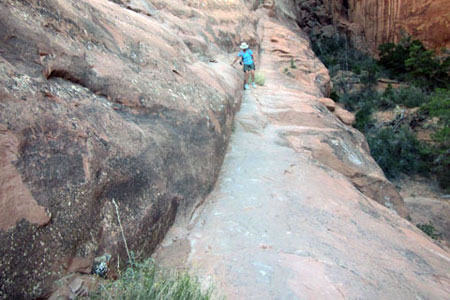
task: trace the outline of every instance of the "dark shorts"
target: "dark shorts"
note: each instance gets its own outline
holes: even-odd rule
[[[243,69],[244,72],[252,70],[255,70],[255,66],[254,64],[248,65],[244,64]]]

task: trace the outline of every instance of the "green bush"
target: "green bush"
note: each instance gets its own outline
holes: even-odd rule
[[[366,85],[371,86],[377,84],[380,77],[383,76],[383,71],[374,59],[368,57],[363,59],[358,62],[358,67],[361,68],[360,77],[360,82]],[[354,65],[353,70],[356,69]]]
[[[441,128],[436,132],[435,138],[438,142],[443,143],[450,143],[450,135],[449,131],[450,121],[450,89],[436,89],[432,96],[429,104],[423,106],[422,110],[426,111],[431,117],[438,117]]]
[[[362,106],[357,112],[355,116],[355,122],[354,126],[360,131],[364,133],[366,133],[373,127],[374,123],[374,121],[372,117],[373,107],[369,104],[365,104],[367,105]]]
[[[344,104],[345,108],[350,111],[356,112],[355,117],[355,122],[354,126],[359,130],[364,133],[368,132],[369,129],[373,126],[373,122],[372,113],[379,107],[380,99],[380,94],[372,89],[366,89],[353,93],[345,94],[339,97],[339,102]]]
[[[414,107],[418,107],[429,102],[430,98],[429,97],[423,90],[419,88],[414,86],[409,86],[411,87],[400,88],[395,90],[394,95],[394,103],[397,104],[403,105],[410,108]]]
[[[208,290],[203,292],[197,279],[192,277],[185,273],[169,273],[158,268],[150,258],[142,263],[136,263],[125,271],[119,279],[106,285],[101,287],[98,291],[91,293],[90,298],[95,299],[117,299],[132,300],[139,299],[178,300],[191,300],[212,299],[212,290]]]
[[[422,107],[422,111],[429,114],[429,116],[438,118],[438,123],[433,138],[435,142],[434,151],[434,165],[432,170],[437,176],[438,181],[441,187],[445,189],[450,189],[450,90],[446,89],[437,89],[433,94],[430,102]]]
[[[433,239],[439,239],[443,236],[441,234],[437,232],[433,224],[431,222],[428,224],[417,224],[416,226]]]
[[[383,170],[388,178],[393,178],[397,176],[401,173],[411,174],[418,173],[426,175],[431,167],[432,161],[429,148],[418,141],[412,132],[409,127],[403,127],[397,130],[387,126],[387,128],[375,129],[368,133],[366,137],[370,147],[371,154],[375,160]]]
[[[312,46],[314,52],[329,70],[331,76],[334,76],[338,70],[351,71],[358,75],[365,71],[365,73],[361,79],[363,83],[375,83],[382,72],[382,70],[375,60],[367,54],[351,47],[347,39],[344,35],[337,35],[331,38],[325,37],[317,37],[311,36],[311,40],[313,41]]]
[[[395,98],[396,90],[394,90],[391,84],[388,84],[388,86],[382,94],[380,98],[379,105],[381,107],[385,109],[395,107],[396,104],[394,98]]]
[[[391,108],[397,105],[402,105],[409,108],[415,107],[419,107],[429,102],[431,98],[422,89],[414,86],[402,87],[395,89],[394,90],[390,84],[381,97],[380,107],[385,108]]]
[[[355,127],[364,133],[373,125],[373,121],[371,117],[372,113],[376,111],[395,107],[397,105],[403,105],[407,107],[417,107],[430,101],[430,97],[419,88],[413,86],[404,88],[394,89],[390,86],[389,86],[382,94],[370,88],[367,88],[354,93],[345,94],[337,97],[339,102],[344,104],[346,109],[353,112],[356,112],[356,118]]]
[[[345,94],[339,97],[339,102],[344,104],[346,109],[353,112],[357,111],[364,107],[371,110],[377,109],[379,105],[378,105],[380,97],[379,93],[371,89],[363,89],[357,92]]]
[[[432,90],[437,87],[444,88],[448,88],[450,83],[450,57],[442,59],[436,56],[434,51],[426,49],[420,41],[411,39],[411,37],[405,37],[399,44],[389,43],[383,44],[379,46],[379,64],[388,70],[391,77],[401,80],[406,80],[418,86]]]
[[[450,102],[449,92],[450,78],[450,56],[442,58],[436,56],[434,52],[426,49],[421,42],[410,37],[403,38],[398,44],[390,43],[383,44],[379,46],[380,54],[378,62],[366,54],[351,47],[344,35],[337,35],[331,38],[319,36],[311,36],[313,50],[329,70],[331,78],[340,70],[351,71],[357,75],[364,88],[358,92],[339,94],[334,90],[330,96],[334,100],[344,104],[345,108],[355,113],[356,117],[355,127],[365,134],[371,148],[372,155],[382,168],[388,177],[392,178],[402,173],[418,173],[426,175],[430,172],[436,176],[442,188],[450,189]],[[386,128],[377,128],[372,117],[373,113],[380,110],[393,108],[398,106],[413,107],[422,107],[421,116],[437,117],[440,121],[436,127],[433,145],[418,141],[411,129],[407,126],[400,128],[398,123]],[[374,87],[380,77],[387,77],[407,82],[408,86],[395,89],[390,85],[383,93],[376,92]],[[433,93],[434,88],[442,88]]]
[[[442,188],[448,192],[450,192],[450,149],[447,147],[437,147],[435,151],[434,168],[433,166],[432,171],[436,176],[437,180],[441,188]]]
[[[440,65],[437,61],[433,59],[434,55],[434,52],[430,50],[426,50],[422,44],[423,43],[418,42],[411,45],[409,50],[409,54],[405,61],[405,65],[407,69],[408,73],[409,81],[413,82],[420,86],[428,86],[430,81],[431,83],[435,76],[435,70],[439,70]]]
[[[295,64],[295,62],[293,58],[291,58],[290,62],[290,66],[292,69],[296,69],[297,67]]]
[[[379,53],[379,63],[386,68],[396,75],[399,76],[406,73],[405,59],[407,59],[409,55],[409,49],[411,42],[411,37],[407,37],[406,39],[402,39],[399,44],[396,44],[391,42],[382,44],[378,47]]]

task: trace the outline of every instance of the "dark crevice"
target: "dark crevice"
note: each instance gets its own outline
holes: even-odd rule
[[[345,10],[345,15],[348,20],[349,17],[349,11],[350,7],[349,2],[348,0],[343,0],[343,6]]]
[[[45,76],[47,80],[51,80],[53,78],[60,78],[64,80],[68,81],[74,84],[78,85],[87,89],[94,94],[100,97],[107,99],[107,101],[111,102],[109,95],[103,92],[98,89],[94,89],[88,83],[89,81],[84,80],[81,78],[66,70],[62,69],[54,69],[56,70],[51,70],[49,73],[45,74]]]
[[[127,5],[124,1],[118,0],[108,0],[119,5],[124,8],[132,11],[139,14],[145,15],[150,17],[153,16],[150,12],[145,11],[139,8],[133,7],[131,5]],[[147,6],[149,5],[146,2]]]
[[[182,77],[183,76],[179,73],[181,72],[179,72],[175,69],[173,69],[172,72],[177,75]]]
[[[80,85],[86,88],[89,88],[83,84],[82,84],[81,80],[72,75],[71,73],[65,70],[61,70],[55,69],[56,70],[52,70],[46,77],[47,80],[49,80],[53,78],[61,78],[65,80],[69,81],[75,84]]]
[[[150,17],[153,15],[149,13],[140,9],[134,8],[130,6],[126,6],[126,8],[137,13],[145,15]]]
[[[343,6],[347,11],[349,8],[349,4],[348,0],[343,0]]]

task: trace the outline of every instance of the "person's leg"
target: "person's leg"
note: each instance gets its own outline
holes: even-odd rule
[[[244,88],[247,89],[248,87],[248,81],[249,75],[249,71],[245,71],[244,82]]]
[[[250,69],[249,72],[250,73],[249,76],[252,82],[252,86],[255,88],[256,87],[255,80],[255,73],[254,69]]]

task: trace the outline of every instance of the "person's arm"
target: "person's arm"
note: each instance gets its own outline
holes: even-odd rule
[[[231,64],[232,67],[235,63],[236,63],[240,56],[236,56],[234,60]]]

